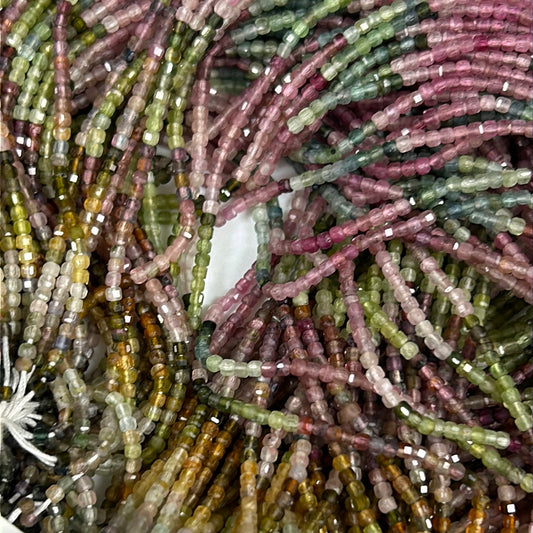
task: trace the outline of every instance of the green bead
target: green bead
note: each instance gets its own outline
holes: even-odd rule
[[[382,530],[380,526],[376,522],[372,522],[363,528],[363,533],[382,533]]]
[[[142,139],[144,143],[150,146],[156,146],[159,142],[160,135],[158,132],[148,131],[150,130],[145,130],[143,134],[143,135]]]
[[[410,341],[399,347],[400,353],[406,360],[409,360],[415,357],[419,352],[418,346],[413,342]]]
[[[474,161],[472,157],[468,156],[464,155],[466,156],[460,156],[458,162],[459,167],[459,171],[463,174],[468,174],[472,172],[474,167]]]
[[[445,422],[444,427],[444,436],[449,439],[455,441],[462,439],[462,431],[461,427],[456,424],[452,422]]]
[[[377,29],[371,31],[367,34],[366,38],[370,47],[370,48],[374,48],[378,46],[382,43],[383,39],[379,31]]]
[[[432,433],[434,429],[435,425],[435,423],[433,419],[424,416],[422,419],[421,423],[417,426],[417,430],[422,434],[424,435],[428,435]]]
[[[9,80],[19,86],[23,86],[25,78],[25,75],[23,71],[15,69],[14,69],[10,71],[9,76]]]
[[[520,482],[520,487],[524,492],[529,493],[533,493],[533,474],[529,473],[526,473]]]
[[[498,379],[503,376],[507,374],[502,364],[500,363],[496,363],[491,366],[490,371],[491,375],[496,379]]]
[[[283,426],[285,416],[279,411],[273,411],[269,414],[268,421],[268,425],[273,429],[281,429]]]
[[[496,469],[501,461],[501,457],[496,451],[489,448],[485,448],[484,452],[481,457],[483,463],[487,468],[491,468]]]
[[[324,0],[324,5],[329,13],[334,13],[339,10],[340,4],[339,0]]]
[[[92,142],[88,143],[87,143],[85,148],[87,155],[93,157],[98,158],[102,157],[103,153],[103,146],[100,144]]]
[[[285,420],[283,426],[284,430],[289,433],[295,433],[298,431],[299,423],[299,418],[297,415],[293,414],[287,414],[289,415],[285,415]]]
[[[514,383],[513,378],[507,375],[504,375],[497,380],[496,386],[500,393],[502,393],[510,389],[514,389]]]
[[[294,22],[296,23],[292,26],[292,30],[300,39],[304,38],[308,35],[309,31],[309,26],[304,22],[300,20],[301,21]]]
[[[221,356],[217,355],[211,355],[207,358],[206,363],[206,368],[211,372],[218,372],[220,365],[222,361],[223,360]]]
[[[266,409],[263,409],[257,408],[255,416],[254,421],[261,425],[268,425],[268,422],[270,414]]]

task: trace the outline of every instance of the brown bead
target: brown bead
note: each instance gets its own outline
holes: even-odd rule
[[[406,503],[410,505],[414,504],[419,501],[421,497],[418,491],[415,487],[411,485],[411,486],[401,493],[401,497]]]
[[[27,372],[31,371],[31,370],[33,366],[33,360],[29,358],[25,357],[20,357],[16,359],[15,363],[15,367],[18,372],[26,371]]]
[[[299,306],[295,307],[294,312],[294,316],[296,320],[301,320],[305,318],[307,318],[311,316],[311,312],[310,307],[309,305],[301,305],[303,306]]]
[[[26,498],[23,498],[19,501],[18,506],[22,512],[23,514],[27,514],[33,511],[35,504],[33,498],[28,497],[24,497]]]
[[[388,532],[389,533],[405,533],[406,531],[406,526],[403,522],[399,522],[389,527]]]
[[[339,332],[338,330],[335,326],[329,325],[323,329],[324,340],[327,342],[333,341],[334,340],[338,340],[339,336]]]
[[[166,395],[163,393],[159,391],[155,391],[150,394],[149,399],[150,404],[158,408],[163,408],[165,404],[166,400]]]
[[[424,499],[420,498],[419,500],[411,505],[411,509],[414,515],[423,518],[428,517],[432,514],[428,504]]]
[[[369,508],[357,513],[357,517],[359,525],[359,526],[363,528],[375,522],[376,522],[376,516],[373,510]]]
[[[284,491],[285,490],[286,491],[293,497],[297,494],[299,482],[291,478],[288,478],[285,483]]]
[[[11,387],[7,386],[2,386],[0,389],[0,397],[3,401],[7,401],[11,398],[13,391]]]
[[[401,470],[400,469],[397,465],[393,464],[390,464],[385,466],[385,473],[388,480],[391,481],[395,479],[402,474]]]
[[[324,316],[320,317],[319,326],[322,331],[329,327],[333,327],[335,326],[335,322],[334,318],[330,315],[322,315]]]
[[[446,533],[449,529],[451,524],[451,520],[448,518],[434,516],[432,520],[432,523],[435,530],[439,533]]]

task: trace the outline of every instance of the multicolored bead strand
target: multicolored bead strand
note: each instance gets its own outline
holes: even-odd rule
[[[533,529],[533,148],[533,8],[526,0],[468,2],[464,0],[107,0],[0,0],[0,530],[11,526],[29,532],[277,533],[484,532],[524,533]]]

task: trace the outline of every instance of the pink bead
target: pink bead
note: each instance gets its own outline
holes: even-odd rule
[[[388,123],[387,117],[385,113],[381,112],[376,112],[372,117],[372,121],[378,130],[382,130],[385,129]]]
[[[131,278],[134,282],[134,283],[138,285],[143,283],[146,282],[147,278],[142,267],[138,267],[134,269],[133,269],[130,274]]]
[[[429,160],[427,158],[421,157],[422,158],[418,158],[415,162],[415,167],[417,174],[422,175],[430,174],[431,168],[429,164]]]

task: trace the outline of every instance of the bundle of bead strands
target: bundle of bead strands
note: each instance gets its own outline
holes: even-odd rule
[[[24,532],[230,533],[527,532],[533,525],[533,265],[533,201],[532,6],[530,0],[395,0],[95,0],[0,0],[1,320],[0,513]],[[238,243],[242,252],[254,250],[255,261],[243,272],[224,272],[236,285],[211,305],[203,304],[211,247],[220,226],[251,211],[256,241]],[[271,177],[282,160],[291,167],[289,178]]]

